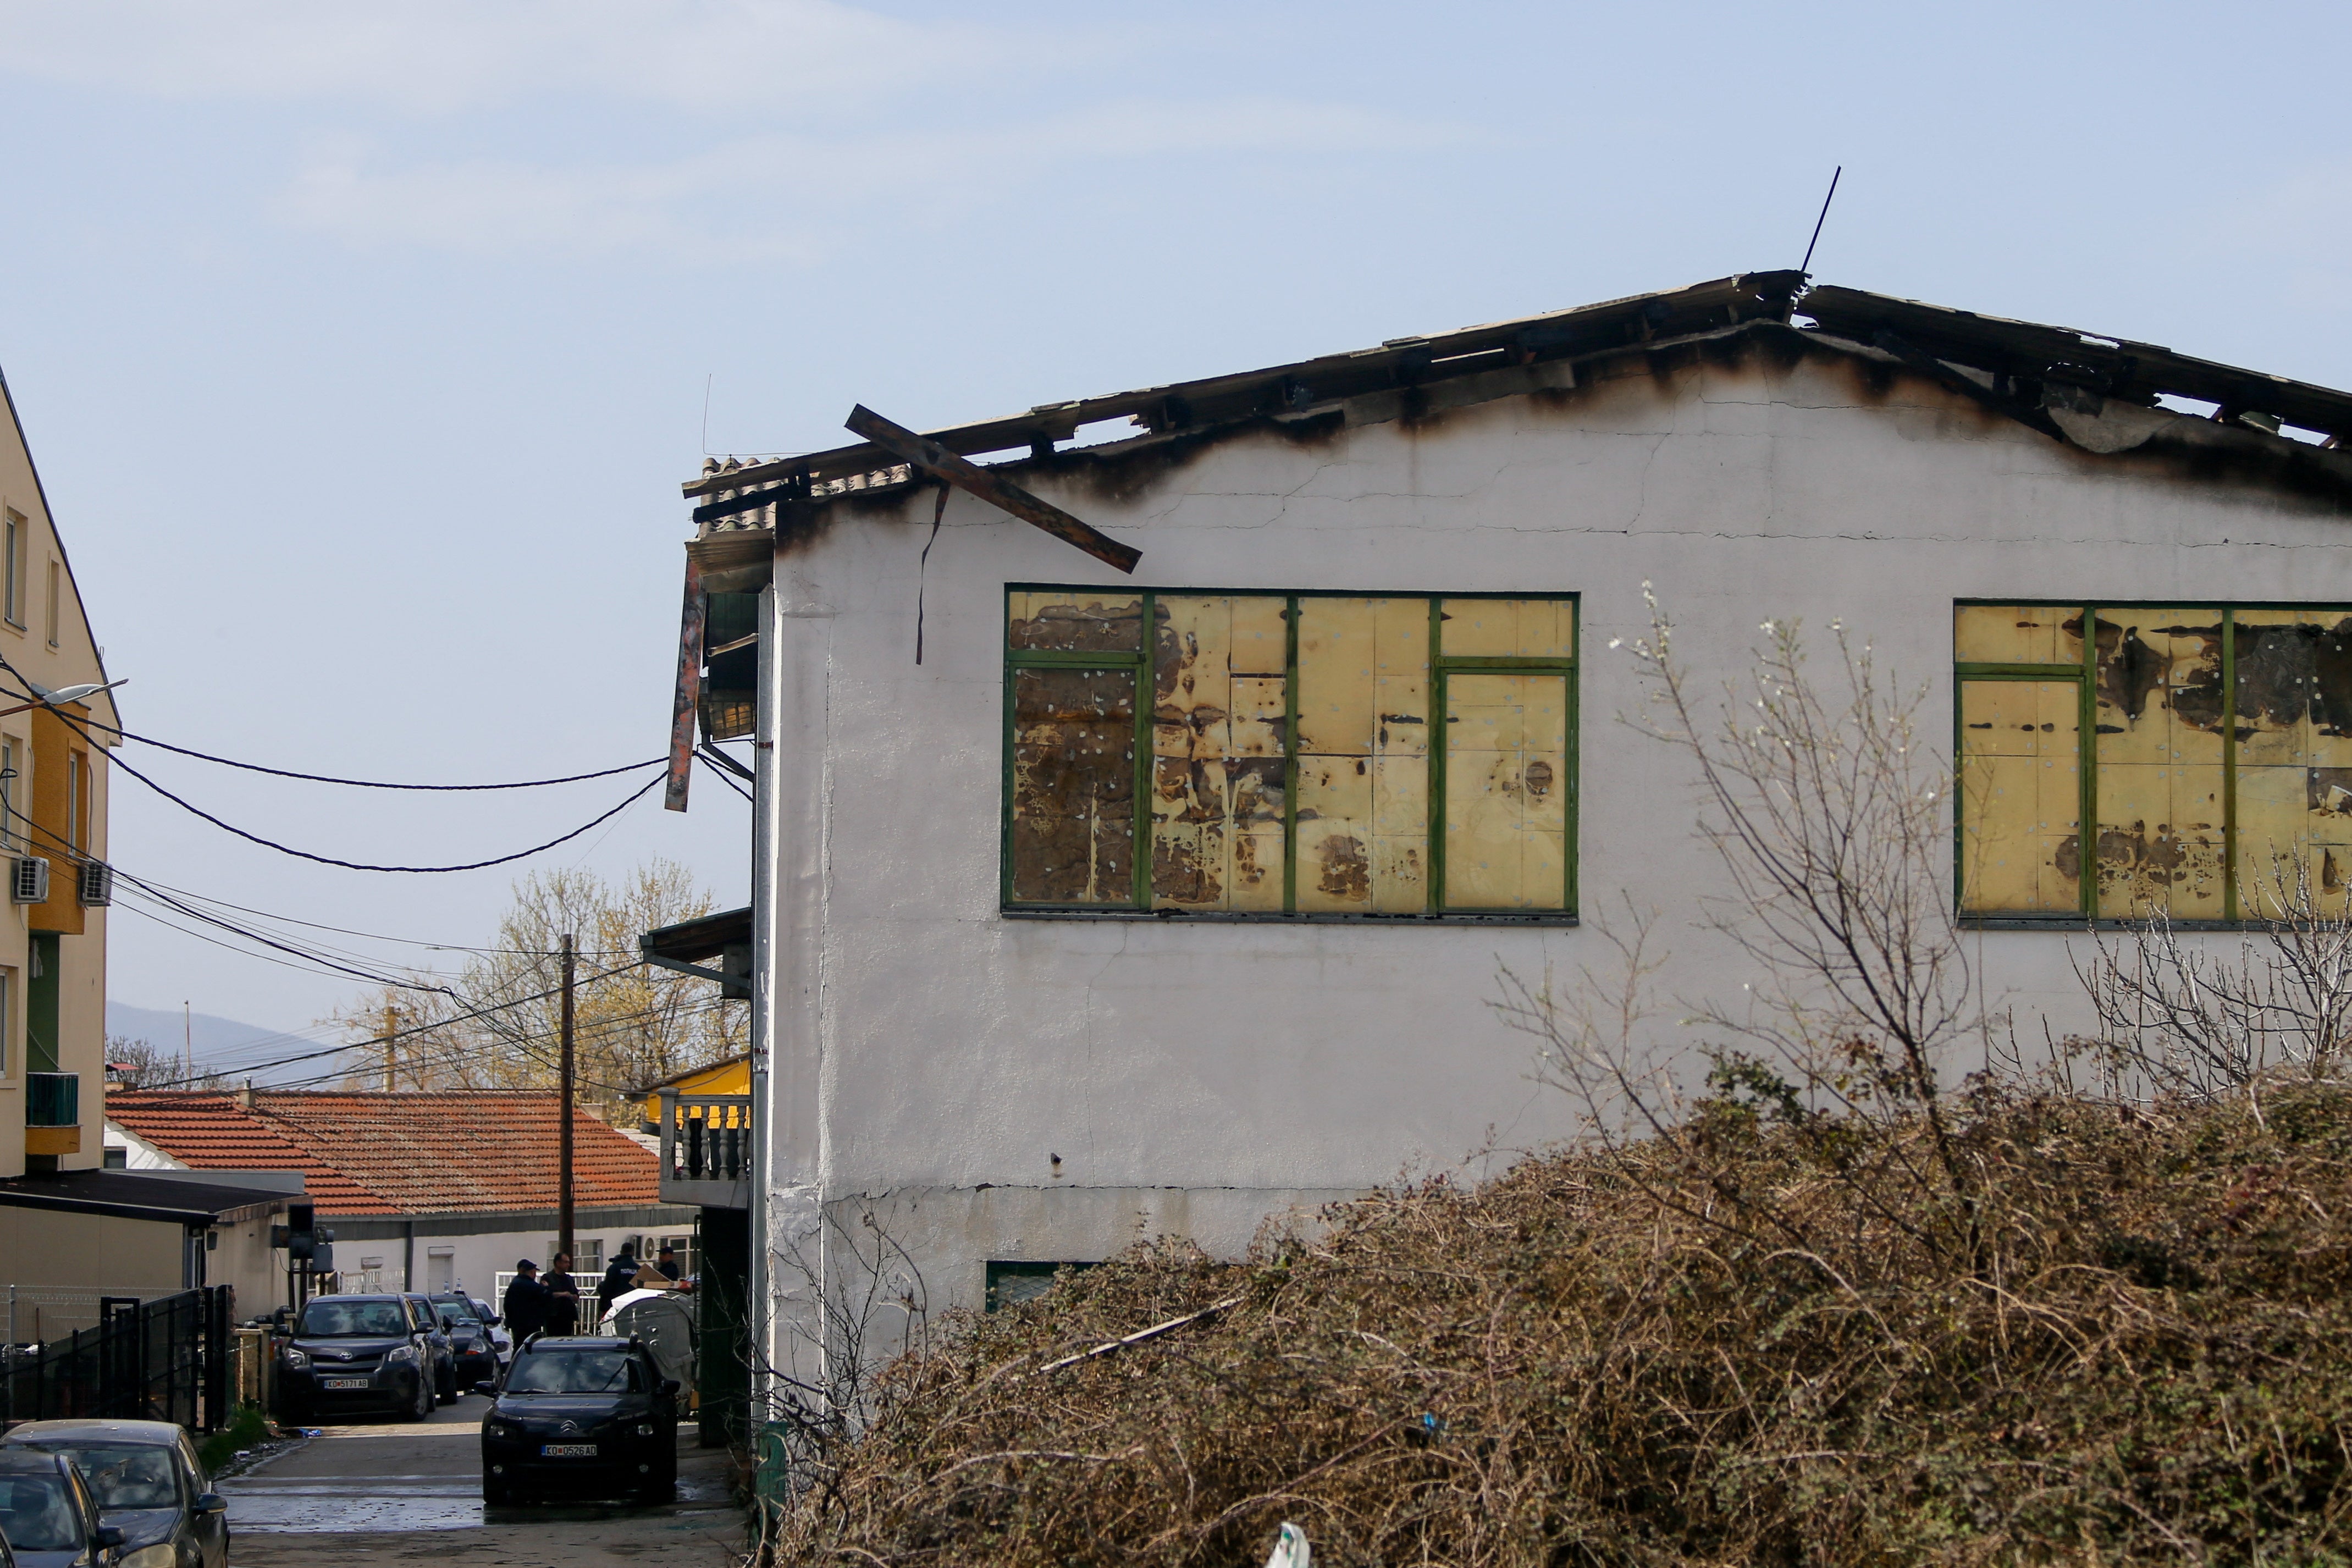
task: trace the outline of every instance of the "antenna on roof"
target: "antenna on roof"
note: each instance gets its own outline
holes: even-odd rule
[[[1842,165],[1837,165],[1835,170],[1802,262],[1799,270],[1809,275],[1811,259],[1819,237],[1842,173]]]

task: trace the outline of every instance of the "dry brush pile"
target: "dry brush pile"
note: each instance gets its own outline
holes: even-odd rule
[[[1314,1232],[1268,1232],[1249,1261],[1223,1266],[1171,1246],[1141,1246],[1019,1309],[957,1322],[887,1372],[865,1435],[814,1459],[774,1547],[778,1563],[1235,1564],[1262,1560],[1281,1521],[1303,1524],[1320,1564],[2320,1562],[2352,1556],[2345,1421],[2352,1410],[2352,1090],[2308,1081],[2219,1103],[2144,1106],[2069,1093],[1984,1089],[1948,1100],[1939,1132],[1917,1118],[1812,1115],[1754,1068],[1736,1067],[1665,1136],[1529,1161],[1477,1192],[1428,1183],[1339,1207]],[[1236,1305],[1150,1342],[1048,1373],[1055,1359],[1231,1297]]]

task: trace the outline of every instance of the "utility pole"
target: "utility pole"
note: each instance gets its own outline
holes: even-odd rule
[[[561,938],[562,987],[560,1024],[560,1095],[558,1225],[558,1251],[568,1256],[573,1252],[573,1131],[572,1123],[574,1091],[575,950],[573,935],[565,932]]]
[[[395,1039],[397,1014],[394,1005],[387,1004],[384,1010],[383,1040],[383,1091],[388,1094],[395,1092],[396,1056]]]

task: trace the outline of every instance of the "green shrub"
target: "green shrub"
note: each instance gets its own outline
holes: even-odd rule
[[[239,1406],[231,1423],[226,1428],[198,1440],[198,1454],[207,1477],[215,1476],[241,1450],[256,1447],[269,1437],[271,1426],[259,1405],[247,1403]]]

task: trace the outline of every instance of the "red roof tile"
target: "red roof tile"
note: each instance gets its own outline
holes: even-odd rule
[[[106,1095],[106,1118],[193,1169],[301,1169],[310,1198],[320,1213],[362,1214],[543,1210],[557,1206],[558,1096],[545,1091],[352,1093],[262,1089],[248,1107],[234,1093],[118,1089]],[[657,1157],[607,1125],[574,1110],[574,1203],[583,1207],[658,1204]]]

